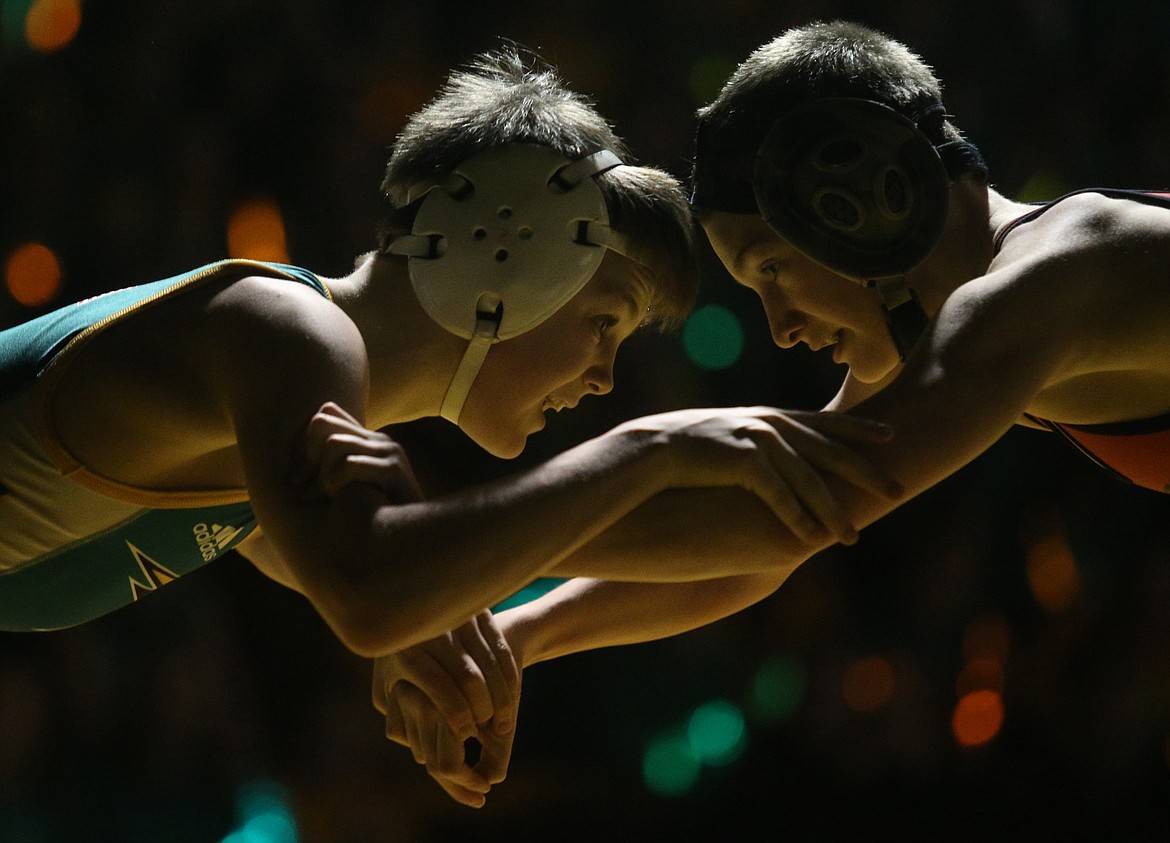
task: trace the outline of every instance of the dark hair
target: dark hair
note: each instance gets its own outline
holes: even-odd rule
[[[856,97],[879,102],[910,118],[928,104],[942,100],[942,84],[929,66],[906,46],[876,30],[851,22],[835,21],[791,29],[754,51],[735,71],[714,101],[699,111],[699,118],[718,127],[747,129],[769,124],[799,105],[826,97]],[[947,120],[937,126],[938,136],[929,138],[936,144],[961,139],[959,131]]]
[[[962,138],[941,107],[942,86],[930,67],[906,46],[873,29],[851,22],[835,21],[790,29],[755,51],[734,72],[713,102],[700,110],[692,182],[692,203],[696,214],[717,209],[746,213],[757,211],[754,183],[758,149],[776,122],[798,108],[826,98],[855,98],[879,103],[912,120],[938,152],[952,181],[967,173],[985,185],[988,178],[987,166],[976,148]]]
[[[512,143],[528,143],[547,147],[572,160],[607,149],[630,163],[630,151],[588,99],[566,88],[554,67],[513,44],[475,58],[466,70],[454,71],[435,97],[409,120],[395,141],[381,188],[392,207],[380,231],[380,247],[384,250],[393,238],[410,231],[419,186],[436,183],[475,152]],[[629,240],[634,258],[643,264],[652,292],[651,312],[647,321],[673,328],[682,322],[692,308],[698,291],[698,273],[693,226],[682,185],[675,177],[661,170],[626,163],[596,177],[610,215],[610,226]]]

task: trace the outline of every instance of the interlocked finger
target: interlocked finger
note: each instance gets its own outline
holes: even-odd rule
[[[432,642],[428,642],[397,654],[401,674],[427,697],[445,719],[452,730],[462,738],[470,737],[475,731],[475,711],[466,694],[439,652],[433,652],[431,648]]]
[[[494,704],[487,677],[495,670],[481,638],[477,642],[478,634],[472,621],[448,633],[444,638],[451,638],[451,643],[443,647],[436,646],[432,653],[440,668],[444,671],[472,714],[473,722],[477,724],[489,721],[494,713]]]
[[[493,624],[490,612],[486,610],[470,622],[460,627],[458,631],[462,645],[475,662],[483,679],[483,686],[476,689],[477,693],[486,690],[490,707],[476,710],[476,722],[481,725],[494,719],[498,725],[510,726],[512,711],[515,705],[514,686],[517,682],[518,673],[512,653]]]

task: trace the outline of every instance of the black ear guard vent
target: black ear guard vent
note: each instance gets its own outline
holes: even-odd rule
[[[810,257],[838,273],[861,283],[903,275],[923,260],[941,236],[947,216],[950,178],[938,152],[914,121],[881,104],[866,99],[826,98],[801,106],[774,123],[757,151],[753,187],[761,215],[780,235]]]

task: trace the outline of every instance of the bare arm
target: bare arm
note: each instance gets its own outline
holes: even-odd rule
[[[730,490],[704,489],[664,493],[618,522],[567,560],[570,565],[582,554],[603,562],[619,575],[624,564],[633,567],[645,556],[682,554],[697,564],[699,572],[731,564],[757,567],[761,573],[670,583],[656,583],[575,578],[541,597],[495,615],[504,642],[510,646],[520,667],[584,650],[635,643],[675,635],[718,620],[766,597],[782,584],[795,566],[776,565],[777,541],[785,538],[774,517],[752,494]],[[476,722],[484,722],[492,713],[474,704],[473,692],[479,692],[480,701],[489,698],[485,688],[477,688],[491,672],[490,664],[477,671],[461,653],[451,652],[454,639],[449,635],[384,658],[375,672],[374,703],[384,713],[394,685],[401,680],[416,684],[437,703],[457,730],[477,709]],[[436,661],[446,667],[450,679],[434,669]],[[436,660],[434,653],[448,653]]]
[[[518,713],[519,679],[512,695],[490,693],[491,665],[483,665],[458,641],[466,639],[467,624],[454,636],[438,639],[377,661],[374,674],[373,705],[386,716],[387,737],[411,747],[416,759],[451,797],[467,805],[481,806],[491,785],[503,779],[508,766]],[[479,622],[499,631],[496,653],[521,670],[530,664],[589,649],[634,643],[678,634],[727,616],[771,594],[787,578],[790,568],[765,573],[678,583],[635,583],[576,578],[535,600]],[[672,553],[682,549],[696,558],[710,553],[709,565],[718,565],[725,554],[743,553],[753,559],[767,559],[773,550],[769,541],[777,537],[774,518],[753,495],[710,489],[665,493],[622,520],[599,538],[612,548],[623,548],[617,559],[635,557],[641,553]],[[462,738],[471,733],[483,747],[475,768],[467,766]],[[733,547],[720,544],[720,538],[737,533],[742,536]],[[658,530],[670,537],[664,542]]]
[[[484,606],[503,598],[652,494],[668,474],[657,460],[660,448],[650,438],[596,441],[513,478],[436,500],[397,505],[382,490],[367,484],[351,484],[325,500],[303,500],[299,488],[290,482],[297,445],[309,419],[329,400],[363,418],[367,390],[364,343],[343,313],[293,285],[262,282],[250,291],[247,279],[231,286],[219,303],[223,349],[248,349],[223,362],[224,404],[235,431],[252,503],[266,537],[286,565],[284,579],[298,586],[342,640],[357,653],[372,656],[425,640],[465,621]],[[590,507],[572,505],[587,497]],[[260,308],[250,297],[264,297]]]
[[[522,666],[586,650],[649,641],[685,632],[724,618],[774,593],[798,565],[783,560],[802,557],[803,548],[753,496],[729,488],[664,492],[605,531],[562,563],[559,572],[579,566],[608,568],[612,579],[575,578],[537,599],[496,615]],[[647,555],[668,557],[683,569],[693,563],[696,579],[671,583],[621,581],[622,568],[636,569],[636,560]],[[727,567],[758,571],[749,574],[703,578],[704,572]]]
[[[781,469],[794,459],[776,430],[785,417],[770,408],[685,411],[630,422],[524,473],[432,500],[400,503],[370,484],[351,484],[324,500],[304,500],[290,476],[305,423],[330,400],[362,420],[367,388],[364,343],[343,313],[296,286],[248,279],[230,286],[216,306],[220,333],[209,341],[208,356],[216,362],[224,409],[234,429],[254,510],[267,538],[285,564],[283,578],[303,592],[348,647],[370,657],[425,641],[459,624],[551,569],[661,490],[684,487],[740,487],[763,499],[774,514],[814,536],[818,524],[784,482]],[[678,575],[660,562],[651,576],[670,580]]]
[[[878,495],[826,472],[825,480],[853,523],[866,525],[961,468],[1001,438],[1045,386],[1086,365],[1081,357],[1090,333],[1081,314],[1094,308],[1071,303],[1066,276],[1039,276],[1015,286],[1001,276],[977,280],[948,301],[901,373],[869,394],[848,412],[887,423],[897,432],[888,443],[857,443],[858,450],[879,469],[900,481],[908,493],[902,498]],[[608,578],[638,579],[634,558],[644,554],[668,555],[680,570],[720,571],[719,556],[734,557],[742,572],[760,571],[759,576],[731,577],[706,584],[686,584],[675,587],[582,581],[565,585],[540,600],[501,615],[526,663],[580,650],[659,637],[710,622],[771,593],[795,567],[832,541],[801,541],[775,519],[760,518],[758,504],[730,489],[661,493],[563,561],[555,571],[569,576],[584,569],[605,570]],[[1058,284],[1064,285],[1064,314],[1048,316],[1044,331],[1036,331],[1037,313],[1045,312]]]
[[[764,573],[681,583],[635,583],[575,578],[533,601],[500,613],[497,618],[521,667],[587,650],[645,642],[681,634],[726,618],[773,594],[790,575],[792,568],[775,573]]]
[[[877,394],[853,403],[848,412],[893,423],[900,434],[890,448],[868,453],[876,464],[901,480],[911,496],[953,473],[991,445],[1026,412],[1070,422],[1104,422],[1146,418],[1166,413],[1170,365],[1170,289],[1165,282],[1165,268],[1170,259],[1170,214],[1164,209],[1087,193],[1068,199],[1008,237],[987,274],[960,287],[943,305],[901,374]],[[840,487],[849,514],[864,525],[883,515],[890,508]]]
[[[1080,358],[1091,331],[1086,330],[1066,287],[1061,313],[1046,314],[1052,301],[1061,299],[1055,283],[1041,276],[1022,284],[1001,276],[988,276],[965,285],[947,301],[900,372],[888,385],[844,411],[897,426],[898,435],[886,449],[861,449],[873,463],[903,484],[908,500],[956,472],[997,442],[1023,415],[1046,388],[1084,367]],[[870,495],[860,495],[828,478],[829,486],[839,495],[848,514],[860,527],[879,519],[901,503],[880,500]]]

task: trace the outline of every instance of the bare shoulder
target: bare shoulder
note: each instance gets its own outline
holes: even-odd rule
[[[1146,328],[1165,331],[1170,322],[1170,283],[1165,282],[1170,263],[1170,208],[1088,191],[1059,201],[1033,220],[1019,226],[1007,236],[984,277],[960,288],[957,300],[969,306],[1003,301],[1015,312],[1022,311],[1038,320],[1036,326],[1058,331],[1063,324],[1086,339],[1096,336],[1116,340],[1118,330],[1139,337]]]
[[[279,279],[254,276],[242,278],[218,291],[206,304],[207,321],[211,327],[209,341],[219,347],[209,353],[217,356],[225,371],[232,371],[224,386],[235,383],[235,399],[254,406],[271,400],[282,406],[300,396],[307,406],[299,408],[308,417],[325,400],[335,400],[346,406],[354,406],[353,399],[363,392],[368,369],[365,343],[358,328],[342,309],[309,287]]]
[[[88,339],[63,370],[53,391],[51,410],[56,435],[77,460],[95,472],[124,483],[159,489],[238,488],[243,482],[235,450],[245,416],[274,439],[284,418],[296,413],[295,424],[302,424],[328,399],[360,411],[367,368],[364,345],[356,328],[340,308],[309,286],[277,278],[245,277],[194,288],[141,309]]]
[[[1040,268],[1054,263],[1075,277],[1095,278],[1102,283],[1123,282],[1133,277],[1132,271],[1147,268],[1164,271],[1170,260],[1170,207],[1090,191],[1071,196],[1056,203],[1035,219],[1019,227],[1005,238],[1002,249],[992,265],[1016,264],[1032,268]]]
[[[949,299],[940,316],[942,334],[962,356],[975,358],[981,368],[1026,367],[1047,373],[1033,412],[1069,419],[1091,420],[1089,396],[1117,408],[1120,418],[1164,413],[1166,391],[1170,384],[1170,210],[1157,205],[1088,191],[1063,200],[1009,234],[985,275],[964,285]]]
[[[239,330],[264,336],[279,336],[290,341],[289,351],[301,344],[298,338],[311,344],[320,343],[355,349],[361,346],[361,337],[356,327],[340,308],[318,292],[304,285],[282,279],[260,276],[248,276],[237,280],[214,293],[206,304],[207,316],[231,330]]]

